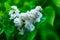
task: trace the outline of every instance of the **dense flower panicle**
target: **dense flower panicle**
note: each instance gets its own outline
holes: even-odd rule
[[[24,13],[18,13],[20,12],[18,8],[15,6],[11,6],[12,9],[13,7],[13,9],[9,11],[10,19],[11,21],[13,18],[13,21],[15,25],[16,26],[17,26],[18,31],[19,29],[19,34],[23,35],[24,33],[24,28],[29,29],[27,30],[33,31],[35,29],[35,25],[34,27],[33,23],[40,22],[41,16],[42,18],[42,13],[40,11],[43,9],[39,6],[38,6],[34,9],[33,9],[30,11],[28,11]],[[23,27],[21,26],[24,25]]]

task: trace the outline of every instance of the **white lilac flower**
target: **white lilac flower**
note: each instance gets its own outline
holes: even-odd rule
[[[19,12],[20,12],[17,8],[16,6],[12,6],[10,7],[14,9],[10,10],[9,14],[10,16],[10,20],[15,19],[13,18],[19,17]]]
[[[15,14],[11,14],[10,17],[11,15],[10,20],[15,18],[17,16]]]
[[[22,24],[22,23],[21,19],[17,18],[14,19],[15,26],[21,26]]]
[[[13,14],[14,10],[10,10],[9,13],[9,15]]]
[[[32,31],[36,28],[35,27],[31,22],[27,21],[25,23],[25,28],[29,29],[28,30]]]
[[[38,12],[37,11],[37,15],[38,15],[35,21],[36,22],[40,22],[41,16],[42,18],[42,13]]]
[[[19,11],[20,12],[18,8],[17,10],[16,8],[15,13],[18,13],[19,15]]]
[[[20,19],[26,20],[27,18],[27,14],[25,13],[21,13],[19,16]]]
[[[11,6],[12,9],[17,9],[17,7],[15,6]]]
[[[17,28],[19,30],[19,34],[23,35],[24,34],[24,32],[25,31],[24,28],[25,28],[31,31],[33,31],[35,29],[35,26],[33,25],[33,23],[40,22],[40,20],[42,16],[42,13],[40,12],[42,9],[40,6],[38,6],[35,9],[32,9],[31,11],[28,11],[24,13],[18,13],[20,12],[16,6],[11,6],[11,8],[13,8],[12,10],[10,10],[9,15],[10,15],[10,18],[11,20],[13,19],[15,26],[19,26]],[[21,26],[24,24],[24,27]],[[21,27],[23,28],[21,29]],[[15,9],[13,10],[13,9]]]
[[[32,11],[31,9],[29,16],[30,20],[35,20],[35,22],[39,22],[42,16],[42,14],[40,12],[33,9]]]
[[[24,29],[22,28],[23,29],[18,29],[19,31],[19,33],[17,34],[24,35]]]
[[[34,9],[38,11],[40,10],[41,11],[42,10],[41,6],[38,6]]]

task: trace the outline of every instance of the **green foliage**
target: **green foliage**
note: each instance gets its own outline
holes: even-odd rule
[[[1,0],[0,3],[0,40],[36,40],[40,40],[41,37],[41,40],[59,40],[60,38],[60,0]],[[19,35],[18,32],[17,28],[14,26],[13,20],[10,20],[9,17],[11,16],[8,15],[9,11],[10,9],[11,11],[11,7],[12,5],[16,5],[21,12],[27,12],[25,11],[33,9],[37,6],[42,6],[43,10],[40,12],[43,14],[43,18],[42,16],[41,21],[33,25],[35,25],[35,30],[31,32],[28,30],[26,30],[24,35]],[[5,37],[1,38],[1,36],[2,35]],[[4,36],[5,35],[7,36]],[[5,38],[6,38],[7,39],[5,39]]]

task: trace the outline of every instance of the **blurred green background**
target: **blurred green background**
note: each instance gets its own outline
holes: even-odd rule
[[[0,40],[60,40],[60,0],[0,0]],[[10,10],[12,5],[13,5],[17,6],[20,11],[23,12],[27,12],[25,11],[33,9],[37,6],[40,6],[44,9],[41,11],[43,15],[43,17],[41,18],[41,22],[35,24],[36,29],[32,32],[28,32],[27,30],[23,36],[18,34],[18,32],[14,25],[13,21],[10,21],[9,18],[9,14],[8,16],[9,10]]]

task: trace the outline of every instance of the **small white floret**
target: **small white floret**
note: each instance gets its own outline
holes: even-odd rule
[[[10,6],[12,7],[10,8],[17,9],[17,7],[15,6]]]
[[[21,26],[22,25],[22,21],[18,18],[15,18],[14,20],[15,26]]]

